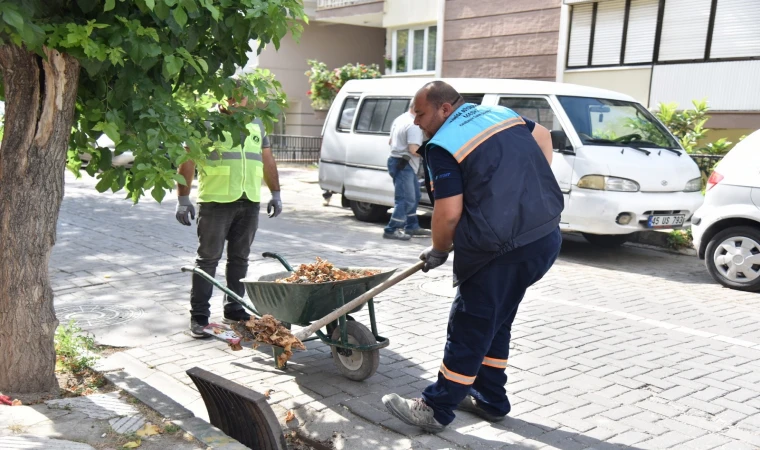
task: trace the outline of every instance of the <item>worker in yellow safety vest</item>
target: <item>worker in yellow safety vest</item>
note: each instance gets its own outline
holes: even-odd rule
[[[246,135],[240,145],[233,147],[232,138],[229,132],[223,132],[224,139],[219,147],[209,155],[206,166],[199,171],[197,234],[199,241],[197,253],[196,266],[213,277],[227,240],[226,284],[228,288],[242,297],[244,293],[244,285],[239,281],[246,276],[250,250],[258,225],[262,177],[273,195],[266,208],[270,218],[278,216],[282,210],[278,170],[263,125],[258,118],[246,126]],[[209,323],[211,298],[213,285],[198,275],[193,274],[190,298],[191,307],[190,335],[196,338],[210,337],[203,330]],[[178,202],[176,208],[176,218],[181,224],[190,226],[195,218],[195,210],[189,196],[195,172],[195,164],[190,160],[179,166],[178,172],[186,181],[186,185],[178,185]],[[223,306],[223,323],[230,323],[251,318],[243,308],[225,295]],[[248,100],[245,96],[238,103],[233,99],[228,100],[230,106],[246,107]],[[222,113],[231,114],[230,110],[219,106]]]

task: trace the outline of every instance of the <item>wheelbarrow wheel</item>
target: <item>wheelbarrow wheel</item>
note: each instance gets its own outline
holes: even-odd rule
[[[376,371],[379,365],[379,350],[365,351],[358,351],[340,348],[332,346],[332,355],[335,363],[342,375],[349,379],[356,381],[362,381],[372,376]],[[346,321],[348,343],[354,345],[370,345],[376,343],[375,337],[367,327],[356,321]],[[336,327],[332,334],[332,340],[336,341],[340,341],[341,337],[340,327]]]

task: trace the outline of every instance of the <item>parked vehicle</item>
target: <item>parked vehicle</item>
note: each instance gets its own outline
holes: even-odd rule
[[[581,232],[591,243],[612,247],[623,244],[632,232],[689,226],[692,214],[702,203],[700,171],[669,131],[643,106],[627,95],[605,90],[568,84],[518,80],[476,79],[447,79],[469,102],[505,106],[551,130],[556,153],[552,163],[552,169],[564,195],[565,207],[560,223],[564,230]],[[389,155],[388,137],[392,120],[405,111],[416,91],[430,79],[387,79],[353,80],[345,84],[332,104],[322,131],[323,137],[320,160],[319,179],[322,189],[344,194],[358,220],[369,221],[381,220],[394,203],[393,183],[387,172],[386,162]],[[423,195],[422,205],[428,204],[427,196]]]
[[[726,287],[748,291],[760,291],[760,130],[755,132],[736,145],[719,163],[709,178],[707,183],[704,204],[695,212],[692,224],[693,241],[700,259],[704,259],[708,271],[715,280]]]
[[[116,156],[115,151],[115,147],[113,141],[103,134],[96,142],[99,147],[109,148],[112,154],[112,158],[111,162],[112,166],[117,167],[123,166],[128,168],[131,167],[134,161],[134,154],[130,151],[125,151]],[[86,167],[89,163],[91,159],[91,155],[88,153],[81,153],[80,158],[82,162],[82,168]]]

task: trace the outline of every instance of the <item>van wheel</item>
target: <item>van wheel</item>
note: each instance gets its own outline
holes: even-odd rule
[[[619,247],[625,243],[629,238],[631,234],[615,235],[599,235],[586,233],[582,233],[583,237],[590,243],[593,245],[604,248],[615,248]]]
[[[356,218],[361,221],[366,222],[376,222],[384,220],[389,208],[384,206],[350,200],[350,206]]]
[[[716,281],[726,287],[739,290],[755,292],[760,291],[760,232],[757,228],[746,226],[739,226],[726,229],[716,234],[708,243],[705,254],[705,262],[709,273]]]

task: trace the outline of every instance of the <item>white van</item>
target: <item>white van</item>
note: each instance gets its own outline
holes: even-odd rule
[[[444,79],[462,94],[467,102],[505,106],[551,130],[555,151],[552,168],[564,196],[565,207],[561,219],[562,230],[581,232],[591,243],[611,247],[621,245],[632,232],[666,228],[689,227],[692,215],[702,203],[700,170],[669,131],[643,106],[627,95],[605,90],[568,84],[519,80],[485,79]],[[345,84],[332,104],[322,131],[323,137],[319,168],[319,181],[322,189],[343,194],[343,206],[350,206],[359,220],[375,221],[384,219],[389,208],[394,205],[393,183],[386,170],[389,153],[388,137],[392,121],[406,110],[415,92],[432,78],[386,79],[352,80]],[[429,204],[428,195],[422,195],[422,205]]]

